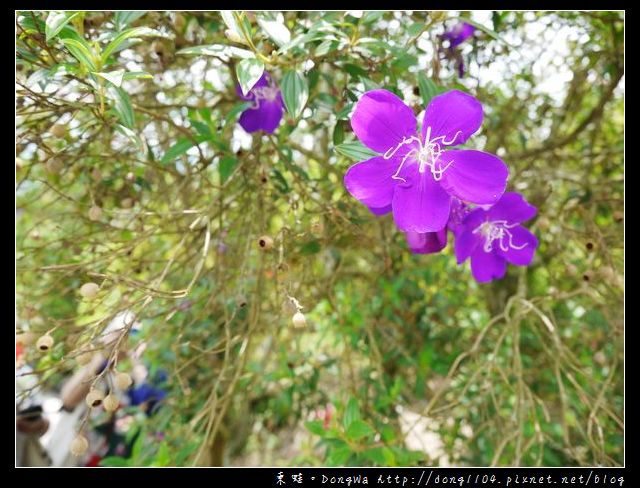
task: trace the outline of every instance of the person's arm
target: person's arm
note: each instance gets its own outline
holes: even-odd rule
[[[61,397],[63,404],[63,408],[68,411],[74,410],[76,406],[84,400],[90,389],[91,383],[91,379],[100,369],[104,361],[102,354],[95,354],[90,363],[75,373],[63,386],[61,392]]]

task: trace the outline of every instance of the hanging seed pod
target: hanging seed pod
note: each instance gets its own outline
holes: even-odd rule
[[[104,393],[97,389],[91,389],[87,395],[85,399],[86,402],[89,407],[98,407],[102,402],[104,398]]]
[[[75,437],[70,446],[70,451],[74,456],[78,457],[83,455],[87,450],[89,445],[87,439],[80,434]]]
[[[99,291],[99,285],[93,282],[89,282],[82,285],[80,289],[80,293],[82,297],[86,299],[91,300],[96,297]]]
[[[49,350],[53,347],[54,341],[53,337],[47,334],[42,336],[37,340],[37,341],[36,345],[37,349],[44,352]]]
[[[46,162],[45,166],[47,171],[52,174],[56,174],[61,172],[64,166],[61,160],[57,158],[51,158]]]
[[[127,389],[133,382],[132,377],[127,373],[123,372],[119,372],[115,374],[114,381],[114,385],[118,388],[122,390]]]
[[[93,221],[99,221],[102,215],[102,210],[99,206],[93,205],[89,210],[88,215],[89,219]]]
[[[66,134],[67,130],[66,126],[62,124],[55,124],[50,128],[50,132],[54,137],[59,138],[64,138]]]
[[[117,409],[119,405],[119,401],[117,397],[112,393],[111,393],[105,397],[103,401],[103,405],[105,410],[108,412],[113,412]]]
[[[272,238],[270,236],[264,235],[259,238],[258,242],[259,248],[266,251],[272,249],[273,247],[274,242]]]
[[[302,328],[306,327],[306,319],[303,313],[299,311],[293,315],[292,320],[293,324],[295,328]]]

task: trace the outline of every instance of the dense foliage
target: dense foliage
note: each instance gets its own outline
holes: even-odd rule
[[[25,353],[43,384],[55,389],[76,366],[78,354],[102,348],[111,359],[145,341],[144,358],[152,372],[167,371],[167,398],[152,417],[137,417],[130,429],[140,433],[131,459],[108,458],[104,464],[171,465],[619,465],[623,464],[623,116],[623,14],[614,12],[492,12],[282,12],[33,12],[17,12],[16,257],[17,333],[50,334],[55,342],[46,354],[31,345]],[[457,266],[450,247],[439,255],[412,255],[389,214],[378,218],[345,191],[342,178],[350,165],[367,157],[367,150],[354,138],[349,121],[356,100],[375,87],[395,92],[418,114],[435,95],[453,88],[473,94],[484,106],[483,128],[466,146],[496,153],[510,166],[509,190],[521,192],[539,211],[528,225],[540,242],[531,267],[510,267],[505,279],[488,284],[475,284],[467,265]],[[287,111],[274,134],[244,132],[237,121],[249,104],[238,96],[236,85],[249,83],[264,66],[281,88]],[[134,336],[129,324],[108,347],[99,338],[107,324],[122,311],[132,311],[142,326]],[[477,28],[472,36],[451,49],[442,35],[465,19]],[[79,290],[88,281],[99,285],[97,296]],[[307,320],[291,322],[299,308]],[[116,367],[127,372],[127,358]]]

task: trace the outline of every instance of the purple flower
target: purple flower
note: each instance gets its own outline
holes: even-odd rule
[[[239,97],[243,100],[252,102],[251,106],[241,114],[239,122],[243,129],[250,133],[262,130],[270,135],[278,126],[282,118],[284,104],[280,90],[267,72],[265,71],[261,77],[245,97],[242,92],[240,85],[236,86],[236,91]]]
[[[479,282],[487,282],[501,278],[505,275],[508,262],[514,265],[526,266],[532,261],[538,242],[536,236],[519,224],[534,217],[537,212],[536,207],[530,204],[518,193],[508,192],[493,206],[488,210],[477,208],[471,211],[464,219],[457,233],[455,243],[455,252],[458,264],[463,263],[467,258],[471,257],[471,267],[474,278]]]
[[[449,41],[449,49],[452,49],[456,47],[473,35],[476,29],[474,26],[468,23],[459,23],[450,30],[446,31],[441,37]]]
[[[417,134],[417,121],[413,111],[391,92],[381,89],[366,92],[357,103],[351,119],[352,128],[360,141],[380,155],[352,165],[344,176],[344,184],[349,193],[368,207],[374,214],[379,215],[392,211],[395,223],[401,231],[418,233],[437,232],[445,228],[450,214],[452,197],[475,204],[494,204],[505,190],[508,173],[506,165],[494,155],[475,150],[445,150],[449,147],[465,143],[481,126],[483,115],[482,105],[472,96],[457,90],[453,90],[433,98],[425,112],[421,134]]]
[[[437,253],[446,247],[447,243],[447,230],[451,231],[455,235],[456,235],[466,215],[470,210],[469,206],[465,204],[457,198],[452,197],[449,219],[445,228],[437,232],[417,233],[412,231],[406,232],[406,236],[409,249],[415,254],[428,254]]]

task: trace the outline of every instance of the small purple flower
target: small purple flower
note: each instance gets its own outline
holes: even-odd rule
[[[449,30],[445,32],[441,37],[449,41],[449,49],[453,49],[465,41],[473,35],[476,29],[474,26],[468,23],[459,23]]]
[[[252,102],[251,106],[241,114],[239,122],[243,129],[250,133],[256,132],[262,130],[269,134],[273,133],[282,119],[284,104],[280,90],[269,74],[265,71],[261,77],[247,95],[243,95],[242,91],[239,85],[236,86],[236,91],[239,97],[243,100]]]
[[[470,257],[472,273],[477,282],[487,282],[501,278],[505,275],[508,262],[514,265],[523,266],[529,265],[532,260],[538,244],[537,237],[519,224],[534,217],[537,212],[536,207],[530,204],[518,193],[508,192],[493,206],[488,210],[477,208],[471,211],[464,219],[457,233],[455,243],[455,252],[458,264],[462,263]]]
[[[351,166],[344,176],[346,190],[378,216],[393,211],[394,220],[400,231],[417,233],[438,232],[445,228],[450,215],[452,196],[466,202],[483,205],[496,203],[505,190],[508,174],[507,166],[497,156],[476,150],[454,150],[447,147],[465,143],[481,126],[483,115],[482,105],[471,95],[455,90],[434,97],[425,111],[421,134],[417,134],[417,120],[412,110],[400,98],[386,90],[381,89],[366,92],[357,103],[351,118],[351,125],[359,140],[379,155]]]

